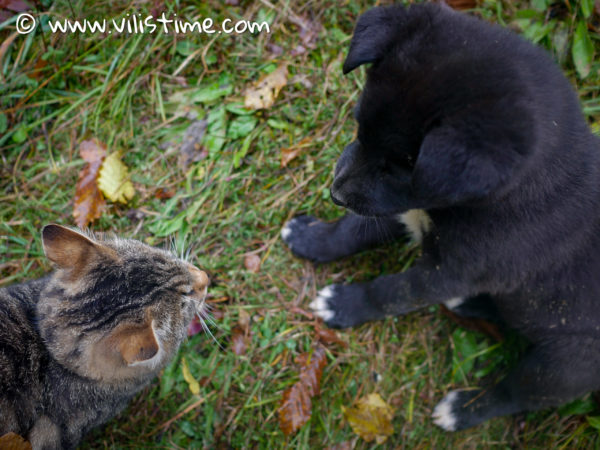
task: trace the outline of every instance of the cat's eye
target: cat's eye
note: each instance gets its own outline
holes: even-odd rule
[[[192,288],[188,288],[190,289],[182,289],[180,293],[181,293],[181,295],[189,297],[194,295],[195,294],[195,290]]]

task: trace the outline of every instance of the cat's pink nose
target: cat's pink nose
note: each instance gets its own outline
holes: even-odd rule
[[[209,278],[207,274],[203,271],[199,269],[194,266],[190,266],[190,272],[193,278],[194,282],[194,289],[201,291],[207,287],[209,283]]]

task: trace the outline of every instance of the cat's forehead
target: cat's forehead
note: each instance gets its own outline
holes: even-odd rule
[[[120,238],[114,238],[100,242],[100,243],[112,248],[117,251],[118,255],[122,257],[133,257],[138,258],[146,256],[154,258],[159,258],[176,263],[184,263],[175,254],[169,251],[158,248],[152,247],[137,240]]]

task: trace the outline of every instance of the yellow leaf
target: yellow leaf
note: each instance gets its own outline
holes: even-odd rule
[[[129,180],[128,170],[121,160],[118,152],[113,152],[105,158],[101,168],[100,167],[99,175],[97,180],[98,186],[102,193],[109,199],[114,202],[119,202],[125,204],[134,196],[135,192],[133,185]]]
[[[200,391],[200,387],[197,381],[190,372],[186,362],[185,358],[182,358],[182,370],[183,376],[185,380],[188,384],[190,390],[194,395],[198,395]]]
[[[10,433],[5,434],[0,437],[0,448],[6,450],[31,450],[32,448],[31,444],[19,435],[12,432],[8,432]]]
[[[261,109],[268,108],[272,106],[279,92],[287,83],[287,75],[288,73],[287,64],[283,64],[268,75],[262,77],[254,85],[247,88],[245,94],[244,104],[246,108],[253,109]]]
[[[391,423],[394,413],[394,409],[385,402],[376,392],[358,400],[354,406],[350,408],[344,408],[342,405],[342,412],[356,434],[368,442],[374,440],[379,444],[383,444],[394,431]]]

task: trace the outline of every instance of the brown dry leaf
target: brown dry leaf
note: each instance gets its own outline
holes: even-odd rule
[[[279,419],[280,429],[287,435],[291,435],[304,425],[310,418],[312,411],[312,397],[319,394],[320,390],[320,382],[323,370],[327,362],[326,355],[324,348],[320,345],[315,347],[312,353],[307,353],[300,355],[298,359],[302,362],[300,376],[300,380],[290,387],[283,393],[282,400],[279,410]]]
[[[271,107],[280,91],[287,83],[287,78],[288,72],[287,63],[282,64],[272,72],[262,77],[253,85],[246,88],[244,103],[245,107],[251,109],[263,109]]]
[[[232,350],[236,355],[240,356],[245,354],[248,346],[248,337],[241,326],[237,325],[232,329]]]
[[[255,254],[246,254],[244,258],[244,265],[246,269],[253,273],[258,273],[260,270],[261,260],[259,256]]]
[[[452,320],[461,327],[480,332],[485,334],[497,341],[500,342],[504,340],[504,336],[498,325],[484,319],[464,317],[454,313],[443,304],[440,307],[440,312],[444,315]]]
[[[232,349],[236,355],[244,355],[250,343],[250,316],[245,309],[240,308],[238,311],[238,324],[232,330]]]
[[[101,216],[102,209],[105,205],[105,201],[103,196],[98,187],[97,180],[99,172],[106,154],[106,147],[96,139],[81,141],[80,148],[80,155],[88,164],[80,171],[74,198],[74,207],[73,214],[76,223],[80,228],[84,228],[90,223]]]
[[[169,199],[175,196],[176,192],[172,189],[166,189],[161,187],[161,188],[156,189],[155,193],[154,191],[154,196],[156,199],[163,200]]]
[[[308,137],[304,138],[296,144],[290,147],[281,149],[281,166],[282,168],[287,166],[289,162],[290,162],[298,156],[304,148],[305,148],[311,143],[311,139]]]
[[[31,450],[32,448],[31,444],[18,434],[10,432],[0,437],[0,449],[7,450]]]
[[[240,326],[244,331],[246,334],[249,331],[250,317],[249,313],[244,309],[239,307],[238,312],[238,322]]]
[[[394,431],[391,423],[394,413],[394,409],[385,402],[378,393],[373,393],[359,399],[352,408],[341,408],[346,419],[352,427],[353,431],[367,442],[375,441],[379,444],[383,444]]]
[[[322,343],[326,344],[330,344],[335,343],[340,345],[344,347],[348,347],[348,344],[340,338],[334,330],[330,329],[321,328],[320,326],[316,326],[315,331],[316,336]]]
[[[464,10],[476,8],[478,3],[477,0],[444,0],[447,5],[454,9],[459,10]]]

